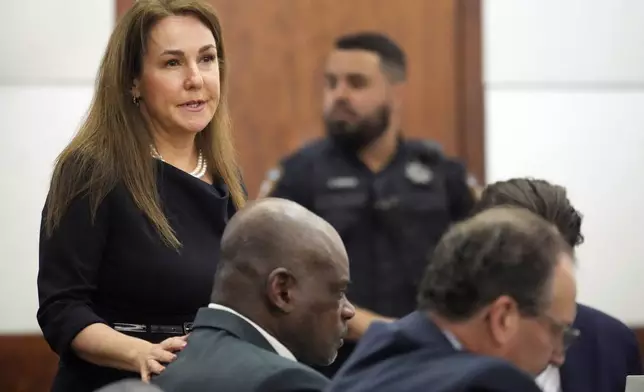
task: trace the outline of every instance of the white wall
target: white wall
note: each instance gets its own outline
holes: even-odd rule
[[[2,52],[0,67],[0,175],[2,179],[0,197],[0,309],[0,333],[39,332],[35,316],[38,304],[37,300],[36,279],[38,267],[38,241],[40,216],[54,159],[76,131],[91,100],[94,78],[115,19],[115,5],[113,0],[65,0],[62,7],[60,1],[40,0],[11,1],[0,16],[0,32]]]
[[[644,310],[641,306],[644,291],[644,124],[644,1],[637,0],[484,0],[484,72],[486,108],[486,161],[488,182],[519,176],[540,177],[567,186],[572,202],[586,215],[582,227],[587,242],[579,249],[579,300],[614,315],[630,325],[644,325]]]

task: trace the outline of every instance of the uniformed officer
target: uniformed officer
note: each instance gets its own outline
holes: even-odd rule
[[[349,338],[334,365],[319,370],[331,376],[352,350],[353,344],[373,321],[399,318],[415,309],[416,287],[432,249],[449,225],[467,215],[474,202],[464,167],[444,155],[436,143],[403,139],[400,128],[401,118],[402,91],[406,77],[405,53],[394,42],[384,35],[373,33],[357,33],[338,38],[326,65],[324,96],[324,119],[328,137],[310,144],[282,161],[280,166],[270,171],[260,190],[260,197],[269,195],[293,200],[312,210],[332,224],[342,236],[349,255],[353,282],[347,295],[358,308],[349,325]]]

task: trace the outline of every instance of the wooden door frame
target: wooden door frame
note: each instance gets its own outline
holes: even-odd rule
[[[457,83],[456,94],[457,100],[456,104],[457,128],[459,144],[459,155],[465,162],[469,170],[482,185],[485,183],[485,140],[483,75],[482,68],[482,0],[457,0],[456,46]]]
[[[115,14],[117,19],[122,15],[130,8],[135,1],[136,0],[116,0],[115,4],[116,8],[116,14]]]

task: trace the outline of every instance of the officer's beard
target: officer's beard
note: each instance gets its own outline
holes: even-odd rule
[[[358,153],[379,138],[385,132],[389,125],[390,117],[390,108],[383,104],[373,115],[359,120],[355,123],[350,123],[344,120],[335,120],[325,117],[325,121],[326,131],[329,138],[342,148],[353,153]]]

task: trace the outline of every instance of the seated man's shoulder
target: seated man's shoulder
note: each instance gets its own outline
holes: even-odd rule
[[[638,340],[633,330],[616,318],[589,306],[578,304],[577,316],[573,326],[581,331],[581,336],[569,349],[567,361],[575,361],[586,356],[589,349],[593,351],[599,350],[601,358],[621,359],[629,374],[642,374],[642,363]]]
[[[581,329],[591,329],[609,331],[618,334],[633,336],[634,334],[632,330],[622,322],[616,318],[595,308],[582,304],[578,304],[577,312],[577,316],[575,320],[575,326]]]
[[[539,392],[540,390],[532,377],[505,360],[486,356],[480,356],[473,354],[458,358],[458,356],[452,357],[459,362],[454,364],[459,369],[458,371],[462,376],[462,382],[469,387],[480,388],[483,390],[506,391],[514,391],[519,390],[529,392]]]
[[[394,391],[401,392],[422,390],[428,385],[432,385],[434,391],[439,392],[477,390],[492,391],[504,391],[541,392],[532,378],[509,363],[499,359],[461,352],[439,357],[417,350],[402,357],[398,356],[388,361],[382,361],[367,365],[365,363],[343,371],[332,381],[331,392],[348,391],[352,392],[375,391]]]
[[[437,358],[429,362],[427,367],[430,371],[433,380],[453,380],[454,384],[459,386],[457,390],[473,388],[482,388],[482,390],[507,391],[514,391],[519,390],[527,392],[539,392],[539,388],[530,375],[503,359],[464,352],[460,352],[441,358]]]
[[[239,391],[253,390],[262,391],[322,391],[328,383],[328,379],[313,369],[296,361],[252,345],[248,343],[248,349],[241,362],[235,369],[229,369],[229,374],[238,374],[238,379]]]
[[[316,371],[291,359],[285,358],[250,343],[226,335],[223,339],[217,340],[216,344],[188,345],[168,367],[159,375],[153,378],[153,383],[160,386],[165,392],[190,392],[216,386],[223,391],[283,391],[298,390],[301,385],[310,386],[310,391],[323,390],[328,380]]]
[[[270,367],[266,367],[263,375],[259,384],[258,391],[323,391],[328,385],[330,380],[315,370],[309,367],[299,363],[285,358],[280,357],[280,363],[275,363]]]

